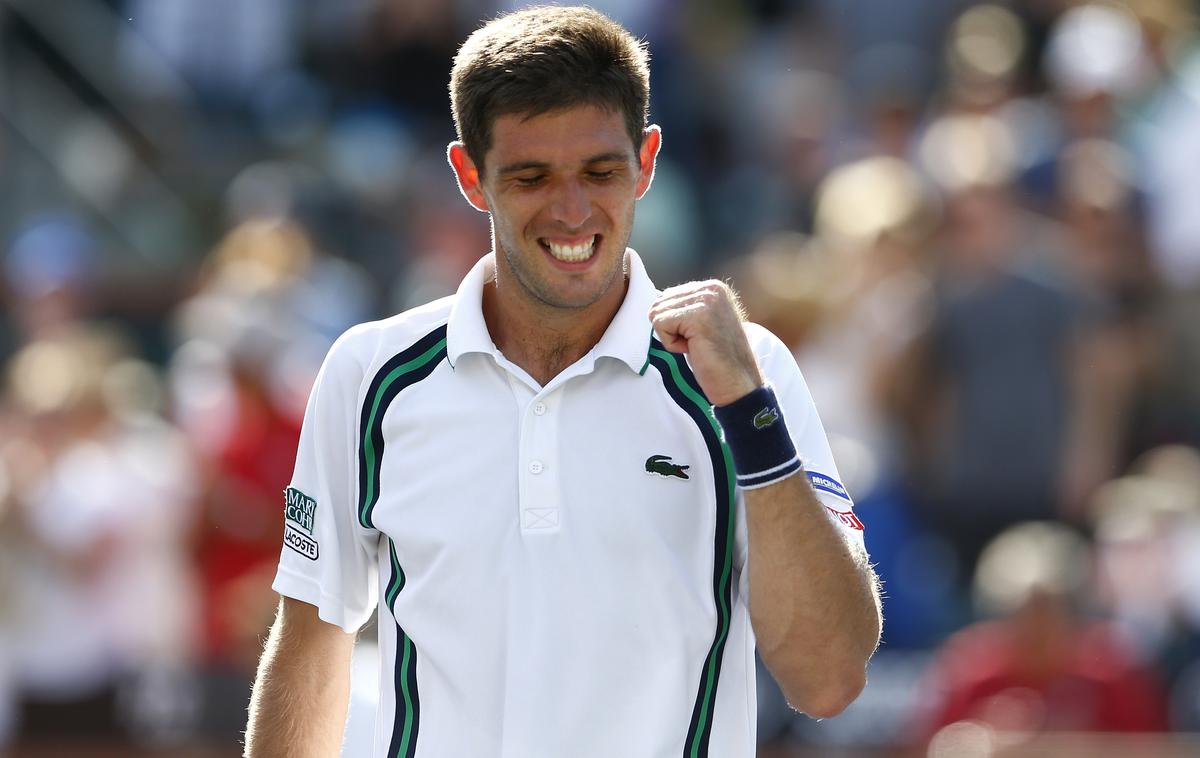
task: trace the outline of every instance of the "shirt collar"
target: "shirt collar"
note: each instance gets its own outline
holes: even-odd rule
[[[487,329],[482,310],[482,298],[484,285],[495,276],[494,254],[489,253],[481,258],[471,269],[460,283],[450,313],[447,329],[447,358],[453,368],[461,355],[473,352],[494,354],[496,349]]]
[[[594,349],[595,357],[605,356],[615,358],[627,364],[634,372],[643,373],[648,363],[651,333],[651,326],[648,313],[658,293],[639,256],[632,248],[628,248],[626,254],[628,273],[628,288],[621,306]]]
[[[592,352],[595,357],[608,356],[622,361],[637,373],[642,373],[648,361],[651,332],[648,312],[657,295],[657,291],[637,253],[630,248],[626,252],[628,275],[628,288],[621,306]],[[454,366],[462,355],[473,352],[495,355],[496,350],[482,314],[482,298],[484,285],[493,278],[495,270],[494,254],[489,253],[481,258],[462,280],[451,308],[447,330],[447,350],[449,363]]]

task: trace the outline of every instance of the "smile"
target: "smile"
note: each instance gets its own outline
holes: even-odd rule
[[[568,263],[576,263],[585,261],[593,256],[597,247],[598,235],[593,235],[575,244],[563,244],[543,238],[538,243],[556,259]]]

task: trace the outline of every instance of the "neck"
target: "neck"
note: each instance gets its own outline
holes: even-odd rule
[[[507,359],[519,366],[542,386],[585,355],[598,343],[619,309],[628,287],[627,275],[622,283],[614,287],[596,302],[580,308],[562,308],[531,300],[518,283],[494,279],[485,284],[482,303],[485,322],[494,343]]]

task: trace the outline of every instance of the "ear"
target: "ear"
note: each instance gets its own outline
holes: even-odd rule
[[[448,145],[447,158],[454,172],[461,192],[470,205],[482,212],[489,212],[488,204],[482,189],[479,171],[468,154],[463,142],[455,141]]]
[[[656,125],[651,125],[645,129],[639,154],[640,169],[636,187],[636,198],[641,199],[650,187],[654,174],[657,156],[661,145],[661,129]]]

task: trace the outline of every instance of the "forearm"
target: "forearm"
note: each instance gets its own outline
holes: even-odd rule
[[[260,663],[250,703],[245,755],[249,758],[333,758],[339,755],[346,718],[350,684],[349,662],[354,637],[316,619],[315,609],[295,601],[284,601],[272,629]],[[312,618],[296,618],[310,614]]]
[[[794,706],[816,717],[835,715],[857,695],[865,683],[865,666],[879,639],[880,613],[875,578],[861,550],[856,552],[832,524],[802,473],[793,473],[801,460],[783,422],[783,408],[765,382],[770,363],[790,387],[798,417],[808,410],[819,425],[794,359],[778,339],[759,357],[751,346],[735,294],[724,282],[710,281],[672,287],[662,293],[649,312],[655,333],[669,351],[687,354],[690,367],[721,428],[739,484],[745,486],[751,619],[763,659]],[[766,487],[755,486],[783,476]],[[814,438],[812,445],[827,444]]]
[[[846,540],[829,518],[801,472],[767,487],[745,491],[749,553],[750,613],[761,656],[793,706],[815,717],[829,717],[841,711],[860,692],[865,683],[865,666],[878,643],[881,622],[877,582],[863,551]]]

